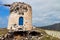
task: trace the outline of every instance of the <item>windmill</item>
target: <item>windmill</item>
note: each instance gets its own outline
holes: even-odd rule
[[[8,27],[7,28],[10,32],[9,33],[12,33],[10,36],[12,37],[13,36],[13,38],[16,38],[18,40],[19,38],[22,38],[20,36],[23,36],[23,40],[25,40],[26,38],[28,38],[28,40],[30,40],[30,36],[36,36],[37,35],[37,36],[41,34],[39,32],[37,32],[35,30],[33,31],[33,27],[32,27],[32,7],[30,5],[23,2],[15,2],[13,4],[0,4],[1,5],[10,7],[10,15],[9,15],[9,19],[8,19]],[[11,35],[13,35],[11,36]],[[17,38],[16,37],[17,37]],[[25,38],[25,39],[24,38]]]
[[[23,2],[15,2],[11,4],[0,4],[1,5],[10,7],[10,15],[8,21],[8,25],[7,29],[10,30],[14,30],[14,31],[18,30],[16,31],[23,30],[31,30],[32,28],[32,9],[30,5]]]

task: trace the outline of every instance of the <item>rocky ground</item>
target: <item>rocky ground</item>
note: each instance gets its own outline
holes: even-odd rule
[[[0,40],[60,40],[60,39],[59,39],[55,37],[53,37],[47,34],[46,33],[44,30],[38,28],[34,29],[38,31],[36,32],[40,32],[40,36],[23,36],[25,37],[21,36],[21,37],[18,35],[13,37],[13,35],[11,36],[12,35],[8,34],[8,31],[5,27],[4,29],[0,29],[0,38],[3,38],[1,39]],[[10,35],[10,36],[7,37],[7,34]]]

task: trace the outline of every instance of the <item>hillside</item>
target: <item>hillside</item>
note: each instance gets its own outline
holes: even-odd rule
[[[52,30],[60,31],[60,23],[56,23],[56,24],[45,26],[39,28],[45,29]]]
[[[5,34],[9,31],[5,28],[0,28],[0,36],[1,34]]]
[[[36,30],[43,34],[43,37],[42,35],[41,40],[60,40],[60,39],[53,37],[47,34],[46,33],[43,29],[38,28],[34,29]],[[0,27],[0,35],[5,34],[9,31],[5,28],[1,29]]]
[[[50,30],[45,30],[45,32],[49,35],[54,36],[52,37],[56,37],[60,39],[60,31],[56,31]]]

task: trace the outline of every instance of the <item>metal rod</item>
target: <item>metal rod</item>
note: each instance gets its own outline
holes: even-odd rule
[[[1,5],[5,6],[9,6],[10,8],[11,4],[0,4]]]

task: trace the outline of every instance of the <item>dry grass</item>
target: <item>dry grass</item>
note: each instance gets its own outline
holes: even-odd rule
[[[37,28],[35,29],[39,31],[39,32],[44,34],[44,35],[41,40],[60,40],[60,39],[59,39],[55,37],[53,37],[47,34],[44,30],[44,29]]]
[[[44,34],[44,35],[41,40],[60,40],[60,39],[53,37],[47,34],[46,34],[44,30],[39,28],[36,28],[36,31],[37,29],[40,33]],[[1,29],[0,27],[0,35],[5,34],[9,31],[5,28],[3,28]]]
[[[5,28],[0,28],[0,35],[5,34],[9,31]]]

